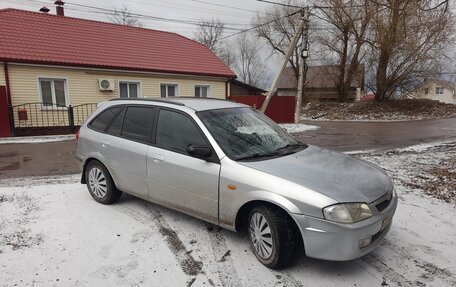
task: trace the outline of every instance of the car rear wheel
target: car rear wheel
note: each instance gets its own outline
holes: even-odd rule
[[[93,160],[87,165],[85,173],[86,177],[86,184],[90,194],[98,202],[104,204],[111,204],[116,202],[121,196],[122,192],[118,190],[115,186],[111,176],[109,172],[103,164],[98,161]]]
[[[287,266],[291,263],[297,247],[297,232],[292,220],[286,212],[278,208],[260,205],[254,208],[250,211],[248,230],[251,248],[257,259],[267,267],[275,269]]]

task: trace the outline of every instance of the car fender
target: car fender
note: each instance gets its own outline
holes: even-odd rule
[[[109,169],[107,162],[107,160],[101,153],[97,152],[89,152],[85,157],[83,161],[83,168],[81,178],[81,183],[85,183],[85,168],[89,160],[95,159],[96,160],[102,163],[108,170],[113,180],[115,185],[116,185],[116,173]]]
[[[234,201],[230,203],[231,208],[227,206],[221,207],[219,221],[221,226],[234,231],[236,228],[236,219],[242,207],[250,203],[260,201],[269,203],[277,206],[281,208],[290,214],[295,213],[300,214],[301,212],[299,208],[293,203],[282,195],[268,191],[262,190],[254,190],[243,194],[238,194],[238,196],[234,197]]]

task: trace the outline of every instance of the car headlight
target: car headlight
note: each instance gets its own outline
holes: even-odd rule
[[[326,207],[323,210],[324,217],[328,220],[340,223],[353,223],[361,221],[368,218],[372,216],[372,211],[366,203],[341,203],[343,204],[338,204]]]

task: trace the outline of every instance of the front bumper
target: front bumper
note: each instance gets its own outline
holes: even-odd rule
[[[388,207],[384,210],[363,221],[352,224],[342,224],[329,221],[324,219],[304,215],[292,214],[301,231],[303,239],[306,255],[309,257],[334,261],[345,261],[358,258],[368,253],[376,248],[389,231],[392,223],[392,218],[395,212],[398,201],[396,193],[393,192],[392,198]],[[371,237],[371,243],[364,247],[360,248],[360,241]]]

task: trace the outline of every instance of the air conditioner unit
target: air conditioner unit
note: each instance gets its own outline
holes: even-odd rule
[[[99,87],[100,91],[114,91],[115,89],[115,83],[114,79],[99,79]]]

